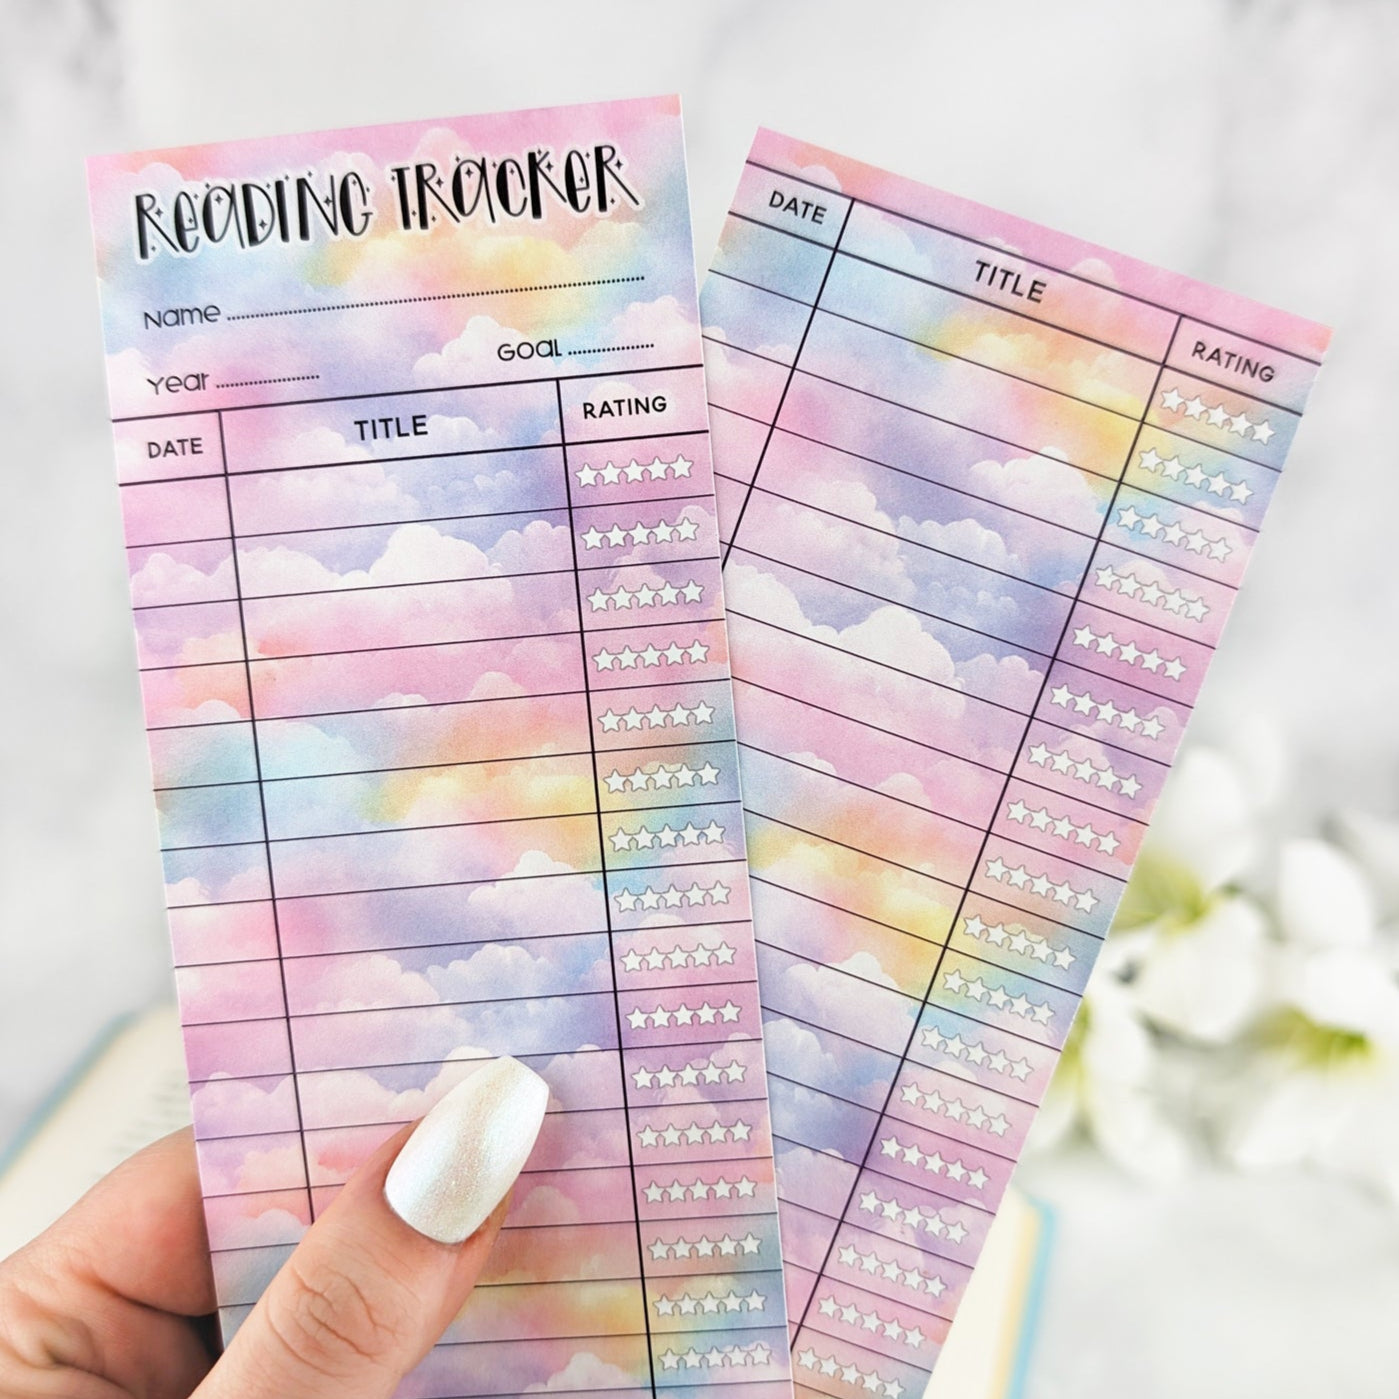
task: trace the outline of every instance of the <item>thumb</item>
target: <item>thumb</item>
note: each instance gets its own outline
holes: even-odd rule
[[[193,1399],[386,1399],[437,1340],[468,1297],[496,1239],[508,1192],[536,1140],[548,1100],[548,1085],[529,1069],[509,1057],[494,1060],[457,1086],[431,1110],[406,1139],[396,1136],[359,1168],[281,1268]]]

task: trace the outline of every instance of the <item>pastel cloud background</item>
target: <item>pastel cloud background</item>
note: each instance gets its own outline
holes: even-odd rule
[[[729,1267],[777,1274],[776,1215],[721,605],[679,127],[673,98],[340,136],[349,154],[316,137],[109,159],[90,166],[114,412],[149,413],[148,376],[199,363],[214,383],[202,406],[236,412],[116,426],[140,657],[146,672],[157,801],[203,1180],[226,1335],[304,1229],[369,1151],[486,1058],[508,1053],[535,1061],[555,1097],[486,1281],[445,1342],[404,1385],[406,1394],[475,1385],[545,1391],[600,1379],[624,1388],[649,1374],[641,1259],[677,1210],[639,1205],[631,1133],[687,1125],[756,1194],[741,1215],[762,1246]],[[217,177],[265,178],[302,164],[356,170],[380,190],[374,233],[362,243],[202,251],[136,267],[127,238],[132,194]],[[438,226],[425,237],[393,227],[385,164],[597,142],[614,142],[645,205],[607,225],[552,209],[542,224]],[[621,1055],[659,1037],[667,1054],[742,1049],[711,1096],[708,1078],[630,1115]],[[228,304],[217,330],[138,335],[140,309],[170,297]],[[773,1335],[756,1379],[781,1381],[787,1369],[779,1291],[761,1323]],[[692,1171],[693,1137],[657,1150],[650,1164]],[[629,785],[596,758],[612,732]],[[669,970],[652,992],[637,943]],[[554,359],[498,355],[544,339]],[[717,1337],[739,1324],[719,1316],[697,1326]],[[652,421],[616,423],[638,401]],[[638,496],[657,523],[632,524]],[[534,1342],[511,1360],[501,1342]]]
[[[1194,583],[1185,538],[1208,580],[1236,583],[1252,538],[1218,522],[1205,534],[1163,474],[1159,489],[1104,488],[1138,453],[1142,420],[1172,427],[1185,393],[1198,392],[1175,373],[1161,368],[1177,322],[1091,286],[1048,297],[1044,317],[1084,332],[1081,338],[1014,319],[998,308],[904,280],[867,259],[910,265],[973,291],[962,268],[990,242],[1019,241],[1061,265],[1086,250],[769,133],[760,133],[703,302],[717,414],[772,425],[768,431],[722,437],[715,464],[735,626],[733,644],[765,1009],[777,1030],[769,1045],[787,1257],[805,1271],[790,1280],[797,1360],[810,1345],[904,1359],[898,1342],[843,1334],[836,1313],[812,1310],[813,1292],[841,1274],[838,1237],[905,1236],[934,1269],[950,1258],[973,1263],[1023,1137],[1024,1110],[1045,1090],[1043,1050],[1061,1047],[1138,839],[1116,835],[1073,825],[1083,808],[1034,808],[1050,748],[1029,749],[1030,716],[1038,715],[1059,757],[1066,735],[1122,722],[1125,748],[1167,764],[1210,653],[1196,625],[1233,604],[1223,590],[1192,612],[1175,586]],[[789,298],[815,300],[804,250],[781,258],[753,222],[779,223],[795,246],[810,233],[756,200],[753,170],[763,166],[814,178],[884,207],[853,218],[841,193],[816,195],[835,207],[843,233],[794,352]],[[852,717],[885,734],[890,718],[877,693],[891,673],[946,710],[934,746],[962,761],[928,772],[920,744],[901,740],[932,785],[905,773],[882,771],[836,737]],[[1144,511],[1158,524],[1145,566],[1168,565],[1148,598],[1172,589],[1174,633],[1081,595],[1129,558]],[[957,1081],[963,1062],[996,1083],[972,1133],[949,1139],[942,1085]],[[1095,254],[1094,276],[1194,308],[1208,299],[1201,290]],[[1321,348],[1312,327],[1219,297],[1212,314],[1307,351]],[[981,238],[944,267],[920,256],[918,242],[949,242],[887,212],[892,205]],[[1149,810],[1127,776],[1117,797],[1088,793],[1115,818]],[[987,808],[975,775],[989,770],[1030,783]],[[914,1064],[943,1071],[937,1091],[909,1082]],[[1159,643],[1153,666],[1144,683],[1129,667]],[[1195,462],[1194,443],[1161,433],[1160,441]],[[901,1297],[895,1312],[909,1326],[920,1307]],[[946,1010],[966,1019],[945,1030]]]
[[[328,153],[318,141],[299,148],[269,143],[219,146],[207,158],[193,148],[105,161],[94,178],[94,209],[115,413],[140,412],[150,398],[145,379],[207,363],[219,383],[318,375],[318,392],[349,393],[411,382],[418,386],[533,376],[537,361],[498,358],[497,347],[557,335],[576,350],[579,336],[606,345],[654,341],[669,358],[694,333],[684,249],[688,247],[681,169],[666,168],[666,139],[636,109],[601,111],[568,131],[544,115],[521,121],[489,117],[466,132],[445,123],[427,125],[415,134],[366,130],[347,133],[348,150]],[[570,143],[614,142],[626,161],[624,172],[645,206],[620,205],[606,218],[573,218],[557,211],[543,224],[503,219],[485,239],[467,239],[445,218],[426,234],[400,230],[389,164],[428,161],[447,172],[459,157],[518,155],[538,144],[560,148]],[[274,246],[244,252],[231,242],[205,246],[189,258],[159,255],[140,267],[133,253],[130,209],[136,193],[153,192],[166,205],[180,187],[206,179],[268,179],[308,163],[333,174],[356,173],[371,187],[376,213],[365,238],[312,241],[289,256]],[[250,319],[134,345],[144,309],[218,303],[225,317],[302,309],[316,312],[278,320]],[[446,293],[608,280],[625,285],[565,287],[558,295],[454,298]],[[387,303],[353,312],[317,312],[345,300]],[[238,395],[204,405],[246,401]],[[393,305],[420,295],[433,299]]]

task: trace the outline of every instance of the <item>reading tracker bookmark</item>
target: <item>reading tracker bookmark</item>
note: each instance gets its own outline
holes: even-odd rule
[[[918,1395],[934,1363],[1053,1067],[1212,655],[1328,337],[1323,328],[765,131],[756,138],[702,300],[786,1269],[797,1389],[845,1399]]]
[[[311,1221],[362,1157],[491,1055],[514,1054],[549,1082],[551,1108],[481,1286],[443,1340],[400,1391],[420,1398],[558,1392],[790,1395],[774,1193],[678,101],[666,98],[98,158],[90,171],[121,496],[203,1186],[224,1333],[230,1335]]]

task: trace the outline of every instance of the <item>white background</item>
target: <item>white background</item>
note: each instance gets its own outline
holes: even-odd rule
[[[676,90],[685,96],[698,262],[706,264],[753,128],[764,123],[1334,325],[1338,334],[1204,697],[1195,732],[1258,717],[1280,724],[1305,776],[1303,820],[1339,802],[1392,812],[1396,762],[1399,326],[1394,239],[1399,213],[1399,6],[1382,0],[1306,4],[1242,0],[884,4],[869,0],[412,3],[366,0],[87,0],[0,0],[0,795],[0,1144],[109,1018],[168,991],[168,966],[105,406],[81,157],[94,152]],[[1155,1195],[1083,1161],[1036,1169],[1028,1178],[1061,1205],[1059,1249],[1031,1385],[1032,1399],[1394,1395],[1398,1370],[1399,1223],[1373,1201],[1307,1180],[1252,1183],[1205,1175]]]

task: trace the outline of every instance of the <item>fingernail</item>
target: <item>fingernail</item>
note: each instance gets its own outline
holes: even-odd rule
[[[389,1205],[411,1228],[441,1243],[458,1244],[475,1232],[505,1195],[525,1164],[541,1127],[550,1094],[541,1076],[509,1056],[494,1060],[455,1087],[429,1111],[405,1143],[387,1175],[384,1190]]]

